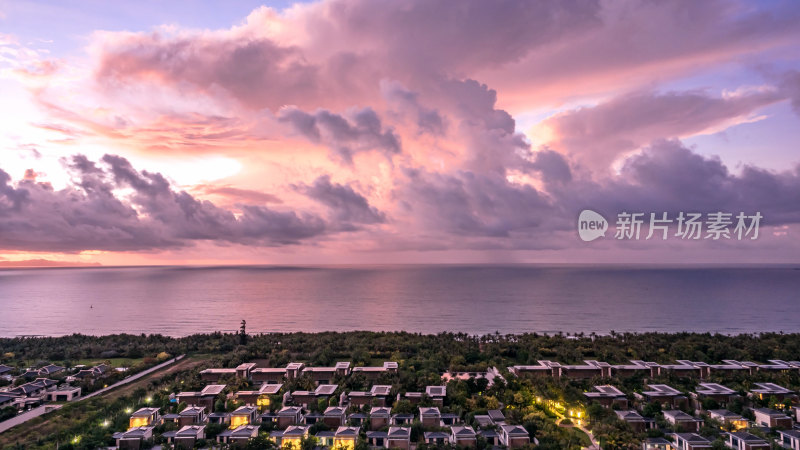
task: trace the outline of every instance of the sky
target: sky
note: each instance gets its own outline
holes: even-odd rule
[[[29,261],[115,265],[167,264],[608,263],[800,263],[800,47],[800,3],[793,1],[562,1],[326,0],[306,2],[202,2],[0,1],[0,264]],[[578,217],[582,210],[597,211],[608,223],[605,235],[591,241],[580,239]],[[688,239],[678,218],[695,214],[703,227],[698,239]],[[625,215],[640,213],[644,222],[639,239],[626,233]],[[729,214],[724,235],[711,233],[717,213]],[[651,219],[668,218],[666,229],[647,237]]]

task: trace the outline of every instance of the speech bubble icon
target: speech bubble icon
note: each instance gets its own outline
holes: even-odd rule
[[[602,215],[594,211],[586,209],[588,210],[582,210],[578,218],[578,233],[580,238],[584,241],[592,241],[600,237],[604,237],[608,227],[608,222]]]

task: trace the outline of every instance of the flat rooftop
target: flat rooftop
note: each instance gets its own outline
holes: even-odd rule
[[[774,383],[757,382],[753,384],[758,387],[751,389],[751,392],[761,394],[790,394],[794,392],[790,390]]]
[[[587,392],[583,395],[590,398],[604,398],[625,397],[625,393],[620,390],[614,386],[610,385],[602,385],[598,386],[594,386],[593,391]]]
[[[219,394],[225,389],[226,385],[222,384],[211,384],[213,385],[208,385],[201,390],[200,393],[202,395],[217,395]]]
[[[663,384],[648,384],[649,391],[644,391],[641,393],[652,397],[665,396],[673,396],[682,395],[682,393],[676,389],[670,386]]]
[[[732,395],[736,394],[736,391],[717,383],[700,383],[697,387],[695,392],[699,394],[708,395]]]

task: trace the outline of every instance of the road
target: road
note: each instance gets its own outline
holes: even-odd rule
[[[46,413],[60,408],[63,405],[43,405],[25,412],[24,412],[4,421],[0,422],[0,433],[1,433],[13,427]]]
[[[123,379],[116,383],[80,398],[74,401],[79,402],[100,395],[141,378],[183,359],[186,355],[180,355],[162,363]],[[60,408],[63,405],[49,405],[45,404],[29,411],[27,411],[0,423],[0,433],[46,413]]]
[[[145,376],[155,371],[159,370],[180,360],[186,356],[184,355],[180,355],[176,357],[159,364],[141,372],[135,374],[105,388],[101,389],[83,397],[78,401],[85,400],[102,394],[118,387],[136,380]]]

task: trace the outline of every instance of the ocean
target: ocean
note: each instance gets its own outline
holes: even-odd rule
[[[432,333],[451,331],[473,334],[538,332],[545,333],[677,332],[757,333],[771,331],[800,332],[800,269],[793,267],[665,267],[494,265],[420,265],[408,266],[265,267],[257,266],[215,267],[137,267],[0,269],[0,336],[133,333],[155,333],[178,336],[216,331],[235,331],[246,318],[248,332],[333,331],[366,330]]]

